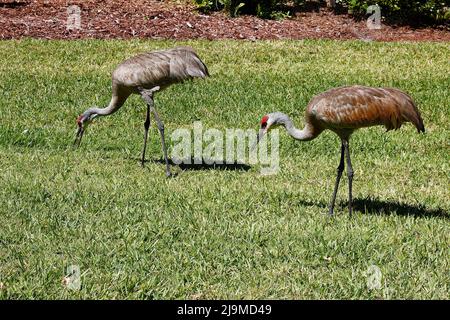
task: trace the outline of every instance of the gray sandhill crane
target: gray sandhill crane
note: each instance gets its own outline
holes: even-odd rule
[[[172,84],[182,82],[185,80],[195,78],[204,78],[209,76],[208,69],[191,47],[178,47],[168,50],[156,51],[140,54],[124,61],[112,72],[112,97],[109,104],[106,108],[91,108],[87,110],[77,118],[78,131],[75,140],[74,145],[79,146],[86,127],[95,117],[109,115],[119,110],[131,94],[139,94],[147,104],[146,119],[144,123],[144,143],[141,161],[143,167],[144,165],[148,131],[150,124],[150,112],[152,113],[157,123],[161,138],[162,146],[166,164],[166,175],[170,177],[170,171],[169,164],[164,136],[164,126],[157,113],[154,107],[153,95],[156,91],[165,89]]]
[[[309,102],[305,114],[305,125],[302,130],[295,128],[291,119],[285,113],[275,112],[263,116],[257,140],[258,141],[271,129],[279,125],[283,126],[294,139],[302,141],[308,141],[314,139],[324,130],[328,129],[336,133],[341,138],[341,156],[339,165],[337,169],[337,176],[333,193],[329,208],[329,215],[333,214],[336,197],[340,179],[344,168],[344,154],[346,155],[347,171],[349,182],[349,213],[352,214],[352,188],[353,170],[350,158],[349,147],[349,138],[356,129],[378,125],[384,125],[388,131],[394,129],[399,129],[404,122],[412,122],[419,132],[425,132],[422,118],[418,109],[409,95],[395,88],[376,88],[356,85],[331,89],[316,96]]]

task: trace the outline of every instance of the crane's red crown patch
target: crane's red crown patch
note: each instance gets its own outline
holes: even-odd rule
[[[269,118],[266,114],[264,117],[263,115],[263,118],[261,120],[261,124],[263,124],[267,122]]]

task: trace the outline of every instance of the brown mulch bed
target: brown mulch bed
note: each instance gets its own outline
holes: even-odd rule
[[[450,41],[450,31],[445,28],[428,28],[414,29],[410,27],[395,27],[383,25],[382,30],[369,30],[365,21],[356,21],[347,15],[337,15],[324,7],[316,11],[296,13],[294,17],[280,21],[262,19],[252,16],[240,16],[232,19],[223,13],[218,12],[207,15],[197,12],[194,6],[185,1],[131,0],[109,0],[97,1],[93,0],[75,1],[49,0],[24,1],[0,0],[0,39],[12,39],[28,37],[51,39],[110,38],[193,39],[303,39],[307,38],[354,39],[385,41]],[[81,10],[81,30],[67,30],[66,23],[68,14],[66,9],[70,5],[78,5]]]

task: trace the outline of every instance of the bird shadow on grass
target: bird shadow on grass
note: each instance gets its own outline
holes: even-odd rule
[[[202,159],[198,161],[194,158],[190,158],[182,160],[177,160],[175,163],[172,159],[168,159],[171,166],[175,166],[179,167],[182,171],[188,170],[192,171],[205,170],[219,170],[242,171],[247,171],[251,169],[251,166],[241,163],[212,163],[208,164],[206,159]],[[156,159],[145,160],[146,163],[149,162],[165,164],[165,160],[162,158]]]
[[[424,217],[434,217],[446,219],[450,219],[450,215],[449,212],[441,208],[433,209],[427,208],[423,205],[411,205],[394,201],[386,201],[373,198],[357,198],[353,200],[353,210],[364,214],[375,215],[396,215],[401,216]],[[298,204],[306,206],[318,206],[325,209],[328,209],[329,203],[306,201],[300,200]],[[342,209],[347,208],[348,202],[340,202],[336,205]]]
[[[439,218],[450,219],[449,212],[441,208],[431,209],[432,208],[427,208],[423,205],[411,205],[394,201],[387,201],[371,198],[365,198],[359,199],[353,199],[353,209],[359,211],[365,214],[381,215],[383,214],[388,215],[395,214],[401,216],[428,217],[437,217]]]

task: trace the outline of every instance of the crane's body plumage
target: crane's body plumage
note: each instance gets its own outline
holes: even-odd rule
[[[261,128],[258,137],[258,142],[268,130],[278,125],[282,125],[293,138],[302,141],[308,141],[315,138],[326,129],[333,131],[340,137],[342,142],[340,163],[338,167],[338,173],[329,212],[332,215],[339,181],[344,167],[344,158],[346,154],[349,182],[349,211],[352,212],[352,186],[353,170],[351,164],[349,150],[349,138],[354,131],[360,128],[378,125],[385,126],[387,130],[398,129],[406,122],[411,122],[419,132],[425,132],[423,121],[417,107],[410,96],[402,91],[394,88],[376,88],[356,85],[334,88],[313,97],[306,108],[305,115],[305,125],[303,129],[297,129],[290,118],[285,113],[275,112],[264,116],[261,121]]]
[[[148,52],[137,55],[124,61],[113,71],[112,76],[113,85],[115,85],[119,88],[124,90],[129,89],[131,93],[139,93],[136,88],[140,87],[148,89],[158,86],[163,90],[172,84],[195,78],[206,78],[209,74],[206,66],[200,59],[192,48],[188,47],[178,47],[168,50]]]
[[[399,129],[404,122],[412,122],[420,132],[424,130],[423,122],[417,108],[409,95],[395,88],[375,88],[363,86],[347,86],[331,89],[314,97],[308,105],[306,112],[306,121],[314,126],[317,132],[326,129],[334,131],[339,135],[351,134],[355,130],[359,128],[380,125],[386,126],[386,130]]]
[[[416,126],[418,130],[423,131],[423,122],[417,108],[409,95],[397,89],[391,88],[374,88],[362,86],[350,86],[331,89],[314,97],[309,104],[306,111],[307,119],[311,119],[312,123],[322,129],[329,129],[335,131],[339,134],[340,129],[346,132],[360,128],[381,125],[385,126],[387,130],[399,129],[404,122],[411,122]]]
[[[112,114],[121,108],[127,99],[132,94],[140,94],[147,104],[148,109],[146,121],[144,125],[145,129],[144,148],[142,156],[142,166],[144,162],[147,135],[150,122],[150,111],[153,113],[158,125],[161,135],[162,142],[166,160],[167,169],[166,173],[170,175],[163,134],[164,128],[153,106],[153,94],[157,91],[161,91],[173,84],[178,83],[195,78],[205,78],[209,76],[208,69],[192,48],[188,47],[177,47],[172,49],[143,53],[130,58],[120,63],[112,73],[112,94],[110,102],[108,106],[104,108],[90,108],[78,117],[77,121],[79,128],[75,142],[79,144],[84,131],[84,126],[97,116],[104,116]]]

